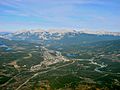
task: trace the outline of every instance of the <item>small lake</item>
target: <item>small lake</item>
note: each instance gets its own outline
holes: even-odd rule
[[[12,49],[13,48],[8,48],[10,47],[6,48],[6,51],[11,51]]]
[[[67,57],[75,57],[79,56],[79,54],[66,54]]]

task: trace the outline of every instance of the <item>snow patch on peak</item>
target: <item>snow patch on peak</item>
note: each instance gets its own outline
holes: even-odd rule
[[[36,30],[23,30],[15,32],[15,34],[19,34],[28,32],[32,34],[33,33],[58,33],[62,34],[70,32],[75,32],[77,30],[67,29],[50,29],[46,30],[42,29],[38,29]]]
[[[79,32],[89,34],[102,35],[107,35],[120,36],[120,32],[110,32],[103,30],[98,31],[94,31],[86,29],[79,30],[81,31]]]

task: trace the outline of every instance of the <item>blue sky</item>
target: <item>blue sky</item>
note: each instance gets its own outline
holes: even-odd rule
[[[13,31],[27,29],[33,29],[46,28],[63,28],[82,29],[96,30],[115,31],[120,31],[120,0],[0,0],[0,30],[1,32],[6,31]]]

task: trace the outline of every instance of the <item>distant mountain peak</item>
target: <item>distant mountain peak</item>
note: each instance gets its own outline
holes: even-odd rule
[[[35,33],[40,33],[44,32],[53,33],[62,33],[60,34],[71,32],[75,32],[77,30],[67,29],[46,29],[48,30],[42,29],[37,29],[35,30],[23,30],[15,32],[15,34],[26,33],[26,32]]]
[[[36,41],[36,40],[40,41],[49,40],[47,41],[52,40],[59,40],[65,37],[77,37],[77,36],[79,37],[83,34],[98,35],[102,35],[100,36],[104,35],[117,36],[119,37],[120,36],[120,32],[115,32],[99,31],[95,31],[85,30],[81,30],[65,29],[47,29],[49,30],[41,29],[37,29],[35,30],[24,30],[18,31],[14,33],[6,34],[2,35],[4,34],[1,34],[0,37],[5,38],[11,40],[23,40]]]
[[[74,32],[78,33],[76,32],[81,33],[91,34],[104,35],[109,35],[120,36],[120,32],[109,32],[104,30],[98,31],[94,31],[86,29],[77,30],[69,29],[47,29],[49,30],[41,29],[37,29],[35,30],[23,30],[15,32],[15,34],[26,33],[26,32],[33,33],[42,33],[46,32],[51,33],[55,33],[64,34],[69,32],[73,33],[71,32],[76,33]]]
[[[103,30],[99,31],[86,30],[80,30],[81,33],[91,34],[102,35],[107,35],[120,36],[120,32],[111,32]]]

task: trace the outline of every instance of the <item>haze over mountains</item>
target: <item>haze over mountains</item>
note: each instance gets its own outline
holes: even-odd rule
[[[38,30],[23,30],[12,33],[2,32],[0,33],[0,37],[7,38],[7,39],[11,39],[16,40],[14,39],[22,40],[33,39],[40,40],[44,40],[55,39],[53,40],[61,39],[65,36],[69,34],[70,37],[75,37],[73,36],[84,34],[89,35],[87,34],[92,35],[96,35],[103,36],[107,35],[115,37],[114,36],[118,37],[116,36],[120,36],[120,32],[113,32],[101,31],[97,31],[83,30],[74,30],[70,29],[72,30],[68,29],[50,29],[48,30],[40,29]]]

